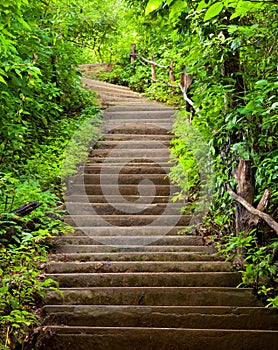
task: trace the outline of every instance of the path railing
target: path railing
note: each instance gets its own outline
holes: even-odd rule
[[[156,79],[156,68],[164,69],[168,70],[168,75],[169,79],[167,83],[169,87],[175,88],[179,88],[183,95],[184,99],[190,107],[193,112],[193,102],[188,96],[188,92],[193,81],[192,75],[188,74],[185,66],[181,66],[180,69],[181,70],[180,77],[178,84],[175,84],[176,81],[174,73],[174,61],[172,58],[169,65],[162,65],[156,62],[154,54],[153,53],[150,60],[137,53],[136,52],[136,44],[131,44],[130,58],[130,62],[134,62],[137,58],[143,65],[150,64],[151,66],[151,78],[152,82],[164,82],[161,80]]]

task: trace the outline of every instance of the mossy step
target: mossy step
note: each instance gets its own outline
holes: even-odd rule
[[[59,283],[60,287],[64,288],[81,287],[95,287],[99,286],[106,287],[135,287],[139,286],[154,287],[209,287],[215,286],[224,287],[236,287],[241,281],[240,274],[236,272],[156,272],[135,272],[115,273],[111,273],[57,273],[46,274],[46,278],[52,278]]]
[[[165,236],[155,235],[146,235],[146,240],[150,240],[152,243],[152,245],[161,245],[165,246],[170,245],[179,246],[177,245],[186,246],[204,246],[203,240],[201,236],[179,235],[169,235]],[[57,237],[56,242],[63,244],[84,245],[88,245],[97,244],[101,239],[103,243],[106,238],[108,242],[114,241],[115,243],[119,239],[126,237],[128,240],[130,243],[133,239],[136,244],[137,240],[136,235],[126,236],[122,231],[122,235],[118,236],[117,235],[113,236],[114,235],[108,236],[101,236],[103,235],[98,236],[97,233],[92,237],[84,236],[72,236],[68,235]]]
[[[122,252],[117,249],[117,252],[87,253],[58,253],[50,255],[49,259],[56,261],[154,261],[152,260],[159,261],[220,261],[224,259],[217,254],[211,254],[196,252],[166,252],[168,251],[150,252],[149,251],[141,252],[128,251],[124,248]]]
[[[114,262],[116,261],[108,262],[78,262],[51,262],[47,264],[46,271],[48,273],[84,273],[99,272],[103,273],[108,272],[114,272],[118,273],[129,272],[211,272],[222,271],[228,272],[232,270],[231,264],[223,262],[171,262],[159,262],[154,261],[148,262],[145,261],[141,262]]]
[[[277,310],[260,307],[240,307],[218,306],[162,306],[102,305],[56,305],[51,306],[45,306],[42,311],[45,316],[44,324],[62,324],[67,326],[112,327],[148,327],[153,328],[157,327],[164,328],[185,328],[226,329],[277,330],[278,315]]]
[[[100,287],[82,288],[78,287],[72,288],[61,288],[62,294],[51,290],[47,290],[47,295],[45,300],[45,304],[58,305],[62,304],[65,305],[136,305],[159,306],[231,306],[238,307],[242,306],[247,307],[261,306],[254,294],[251,288],[212,287],[145,287]]]

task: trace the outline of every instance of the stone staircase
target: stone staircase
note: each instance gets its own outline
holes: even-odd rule
[[[74,234],[59,237],[47,268],[47,276],[59,282],[63,295],[52,291],[48,292],[43,309],[44,323],[36,342],[35,349],[74,350],[133,350],[224,349],[229,350],[246,349],[278,349],[277,314],[275,310],[262,307],[249,288],[235,288],[240,282],[239,274],[232,271],[231,266],[218,256],[213,247],[204,245],[202,238],[194,235],[180,235],[181,230],[191,222],[192,214],[188,211],[182,214],[179,210],[185,203],[171,203],[171,197],[177,190],[169,181],[167,174],[169,170],[169,147],[172,109],[157,103],[148,102],[127,89],[84,79],[85,86],[97,90],[104,103],[109,106],[104,115],[104,139],[98,142],[98,148],[91,152],[87,163],[69,188],[66,203],[69,214],[64,220],[75,227]]]

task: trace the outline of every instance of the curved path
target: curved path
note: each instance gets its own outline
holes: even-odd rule
[[[193,235],[179,235],[180,231],[191,222],[191,213],[180,214],[179,209],[184,203],[171,203],[171,197],[177,189],[171,185],[167,175],[169,168],[169,147],[173,109],[154,102],[149,102],[125,87],[118,87],[84,78],[85,87],[98,91],[104,105],[108,106],[104,114],[104,138],[98,142],[98,147],[91,152],[86,165],[75,179],[66,198],[66,203],[69,214],[65,220],[76,228],[74,234],[60,237],[47,269],[48,276],[58,280],[64,295],[49,291],[43,308],[44,326],[37,340],[36,349],[91,350],[194,349],[227,349],[277,349],[277,311],[261,307],[250,289],[236,288],[240,281],[238,273],[232,271],[230,265],[222,261],[213,248],[204,245],[201,237]]]

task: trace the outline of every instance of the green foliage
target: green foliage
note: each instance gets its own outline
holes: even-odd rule
[[[25,335],[38,321],[36,309],[47,288],[58,288],[54,281],[45,279],[41,266],[45,263],[47,251],[52,242],[52,238],[62,232],[71,230],[59,220],[53,220],[49,216],[60,216],[64,212],[56,209],[62,202],[63,188],[61,181],[61,175],[65,151],[69,141],[86,120],[90,119],[91,138],[96,138],[98,126],[100,122],[99,114],[100,109],[96,102],[95,94],[84,90],[81,85],[81,77],[77,65],[80,60],[81,46],[86,44],[96,51],[105,50],[115,30],[116,20],[109,1],[102,2],[85,0],[73,1],[64,0],[60,1],[11,0],[0,3],[0,207],[0,349],[6,349],[18,347],[23,348]],[[25,217],[20,217],[12,213],[13,210],[29,202],[37,201],[42,205]]]
[[[278,161],[277,144],[278,119],[277,108],[277,1],[223,0],[198,0],[133,1],[125,0],[130,9],[126,18],[133,25],[128,42],[137,44],[137,52],[149,59],[153,53],[156,61],[167,66],[172,58],[174,62],[174,74],[178,85],[181,64],[194,79],[188,94],[194,105],[194,116],[184,113],[177,114],[173,132],[179,139],[173,139],[172,157],[176,164],[171,171],[172,180],[181,186],[182,190],[177,197],[198,199],[201,195],[200,188],[202,183],[200,167],[191,146],[195,140],[191,141],[186,128],[189,119],[207,145],[207,155],[211,155],[214,178],[214,191],[210,211],[204,219],[206,230],[217,237],[235,232],[235,205],[227,191],[227,185],[236,188],[236,182],[233,175],[240,159],[250,159],[255,173],[255,184],[256,190],[254,203],[255,207],[266,188],[273,192],[268,212],[276,221],[278,200],[277,191]],[[150,82],[150,66],[144,66],[138,58],[132,65],[128,64],[128,56],[125,52],[125,57],[121,57],[122,69],[117,67],[115,82],[123,83],[143,92],[148,96],[167,103],[171,102],[183,107],[185,103],[178,89],[172,89],[167,86],[168,78],[167,70],[156,69],[158,82]],[[252,240],[253,247],[248,262],[247,274],[243,274],[244,282],[254,285],[263,290],[272,279],[264,276],[270,273],[267,264],[264,270],[260,261],[268,261],[267,253],[272,249],[269,241],[257,248]],[[274,294],[268,298],[273,305],[278,302]],[[248,277],[251,267],[255,269],[254,276]],[[257,275],[260,282],[254,282]]]
[[[241,270],[242,278],[242,283],[238,286],[252,286],[258,294],[262,297],[264,301],[269,301],[269,306],[277,307],[277,297],[274,296],[277,294],[277,265],[275,262],[275,253],[278,248],[278,243],[277,239],[273,240],[269,244],[264,246],[260,245],[255,230],[247,235],[243,232],[236,236],[227,236],[223,238],[222,242],[218,244],[221,253],[228,257],[227,260],[233,260]]]

